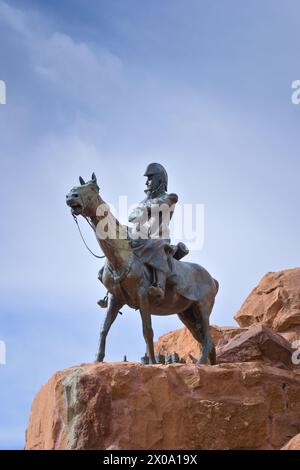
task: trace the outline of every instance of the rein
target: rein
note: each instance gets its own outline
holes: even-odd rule
[[[95,258],[102,259],[106,257],[105,255],[101,256],[94,254],[92,250],[88,247],[87,243],[86,243],[79,226],[77,218],[75,214],[72,214],[75,222],[77,226],[79,232],[82,240],[84,244],[87,249]],[[94,227],[91,224],[86,217],[84,217],[87,221],[88,223],[92,228],[95,231]]]

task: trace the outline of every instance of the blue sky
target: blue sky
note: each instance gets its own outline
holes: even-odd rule
[[[97,279],[99,263],[85,251],[65,203],[65,193],[77,183],[79,174],[86,178],[96,171],[103,198],[116,206],[119,195],[127,194],[131,204],[143,198],[145,166],[152,160],[165,164],[169,174],[169,190],[178,193],[181,202],[205,204],[205,242],[202,250],[192,252],[188,258],[205,266],[221,284],[211,322],[220,325],[235,325],[233,317],[244,299],[266,272],[299,266],[299,131],[300,107],[291,103],[291,82],[299,78],[299,2],[270,0],[245,2],[235,1],[171,0],[160,1],[114,0],[0,1],[0,79],[5,80],[7,88],[7,104],[0,107],[0,156],[2,216],[1,225],[0,339],[6,342],[8,364],[0,366],[0,448],[23,448],[24,433],[32,400],[39,388],[57,370],[94,359],[103,312],[95,302],[105,293]],[[122,360],[124,353],[131,360],[139,360],[145,349],[139,314],[124,308],[112,329],[107,344],[107,361]],[[153,318],[155,337],[182,325],[175,317]],[[84,228],[88,242],[97,251],[97,246],[88,228]]]

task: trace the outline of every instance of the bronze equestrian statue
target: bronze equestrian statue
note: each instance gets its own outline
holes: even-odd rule
[[[157,163],[152,163],[147,168],[145,175],[147,179],[146,197],[129,216],[129,222],[134,223],[132,228],[120,224],[101,197],[95,173],[87,183],[80,177],[80,186],[75,187],[67,194],[66,201],[74,217],[83,216],[93,228],[100,247],[107,259],[104,266],[99,273],[99,279],[104,285],[109,293],[108,307],[105,320],[101,331],[97,361],[102,362],[105,355],[106,337],[121,308],[125,305],[140,311],[142,320],[143,332],[150,364],[155,364],[151,315],[164,315],[177,314],[196,340],[201,344],[203,350],[197,363],[204,364],[209,360],[210,364],[216,364],[216,356],[215,347],[209,329],[209,319],[218,289],[218,282],[200,265],[179,260],[189,252],[184,244],[180,243],[176,246],[171,245],[168,225],[173,214],[178,198],[176,194],[167,194],[168,175],[163,166]]]

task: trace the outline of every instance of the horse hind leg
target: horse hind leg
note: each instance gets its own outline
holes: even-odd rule
[[[194,317],[193,307],[191,307],[185,311],[178,314],[178,317],[187,328],[190,332],[196,341],[203,347],[204,341],[204,337],[202,332],[202,328],[197,323],[195,316]]]
[[[209,325],[209,317],[213,306],[210,307],[204,304],[199,304],[194,305],[193,308],[194,315],[197,320],[198,329],[201,330],[201,334],[202,342],[201,340],[202,348],[202,352],[200,357],[198,361],[199,364],[206,364],[208,359],[211,365],[215,365],[217,363],[216,358],[216,352],[214,342],[211,336]]]
[[[201,344],[202,348],[202,352],[200,357],[198,361],[199,364],[206,364],[208,359],[211,365],[215,365],[217,361],[216,360],[216,353],[214,343],[211,336],[209,328],[209,316],[210,312],[209,309],[205,309],[198,304],[194,304],[194,305],[184,312],[178,314],[179,318],[183,323],[189,330],[197,342]]]

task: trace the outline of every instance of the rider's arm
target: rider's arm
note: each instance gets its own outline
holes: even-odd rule
[[[146,209],[144,205],[141,204],[134,208],[129,215],[128,220],[130,222],[144,222],[146,219],[147,221],[147,212],[145,212]]]

